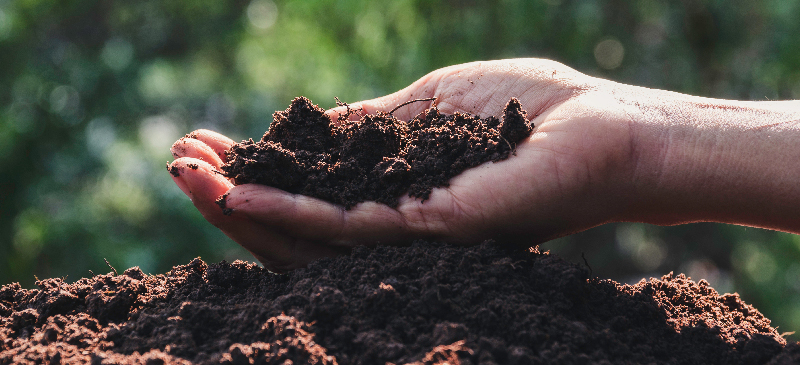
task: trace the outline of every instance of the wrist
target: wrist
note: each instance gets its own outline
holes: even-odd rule
[[[635,161],[632,174],[634,197],[625,219],[665,225],[704,221],[740,224],[796,232],[800,229],[792,214],[800,205],[800,194],[797,183],[800,179],[800,148],[796,147],[800,138],[800,105],[796,102],[747,102],[702,98],[663,91],[635,88],[637,92],[623,92],[618,94],[622,103],[636,106],[632,124]]]

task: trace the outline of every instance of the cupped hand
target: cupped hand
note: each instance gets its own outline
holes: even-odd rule
[[[527,246],[619,219],[632,188],[631,179],[636,152],[631,139],[631,120],[625,107],[614,100],[610,93],[620,85],[587,76],[556,62],[537,59],[515,59],[463,64],[436,70],[404,89],[387,96],[328,110],[333,120],[353,109],[366,113],[387,112],[409,100],[436,97],[435,101],[411,103],[393,112],[400,119],[407,120],[434,104],[444,113],[467,112],[482,116],[499,115],[510,98],[517,97],[536,127],[531,136],[516,145],[516,154],[503,161],[486,163],[468,170],[452,179],[448,188],[435,188],[427,201],[404,196],[396,208],[373,202],[364,202],[348,210],[327,202],[265,186],[249,184],[235,186],[218,172],[233,141],[217,133],[205,130],[196,131],[177,141],[171,149],[176,159],[170,166],[174,181],[190,198],[206,219],[248,250],[268,268],[278,272],[302,267],[317,258],[345,253],[354,245],[405,244],[418,237],[468,245],[493,237],[518,246]],[[227,215],[215,201],[226,192]],[[350,118],[358,118],[358,113],[351,113]]]

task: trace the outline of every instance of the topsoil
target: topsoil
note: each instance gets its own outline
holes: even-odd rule
[[[794,364],[800,362],[800,343],[787,344],[761,313],[734,294],[720,295],[704,281],[695,282],[682,275],[668,275],[627,285],[591,277],[587,268],[538,251],[508,253],[491,241],[469,249],[419,241],[408,247],[356,248],[350,255],[316,261],[307,268],[277,275],[248,262],[207,264],[198,258],[163,275],[147,275],[134,266],[120,275],[99,275],[69,284],[58,278],[37,281],[38,289],[27,290],[14,283],[0,288],[0,364],[44,363],[143,364],[188,363],[257,364],[535,364],[539,363],[582,364],[654,363],[663,364]]]
[[[349,208],[362,201],[376,201],[392,206],[397,206],[399,197],[406,194],[426,200],[433,188],[447,185],[450,179],[467,169],[489,161],[498,161],[509,157],[517,143],[529,135],[533,128],[517,99],[511,99],[503,111],[502,121],[494,117],[482,118],[466,113],[442,114],[434,106],[407,122],[398,120],[390,113],[379,112],[362,116],[359,121],[347,121],[349,114],[358,112],[347,107],[348,113],[334,123],[324,111],[304,97],[294,98],[288,109],[274,113],[272,125],[259,142],[245,141],[233,146],[227,154],[227,163],[221,168],[224,175],[232,179],[235,185],[253,183],[271,186],[293,193],[311,196],[329,201]]]
[[[350,255],[323,259],[287,274],[274,274],[254,264],[240,261],[208,265],[198,258],[163,275],[147,275],[135,266],[118,275],[110,273],[69,283],[57,278],[37,281],[38,289],[22,289],[17,282],[0,288],[0,364],[48,363],[137,364],[192,363],[259,364],[589,364],[645,363],[686,364],[787,364],[800,362],[800,343],[787,344],[764,316],[734,294],[719,295],[707,282],[671,274],[630,285],[590,277],[590,270],[537,250],[508,252],[492,241],[468,248],[419,241],[407,247],[355,248]],[[259,142],[248,141],[234,146],[223,172],[238,184],[255,182],[321,198],[349,207],[368,199],[395,206],[403,193],[425,199],[434,187],[445,185],[449,179],[468,167],[509,157],[516,143],[530,134],[532,127],[515,99],[508,103],[502,120],[459,114],[444,116],[433,107],[409,122],[399,122],[390,112],[362,117],[360,121],[333,123],[305,98],[297,98],[285,112],[277,112],[272,127]]]

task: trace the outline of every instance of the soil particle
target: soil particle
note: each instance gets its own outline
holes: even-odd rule
[[[223,214],[227,216],[231,215],[232,214],[234,210],[226,207],[226,200],[230,193],[226,193],[222,195],[214,202],[222,209]]]
[[[435,108],[430,108],[410,121],[400,121],[390,113],[367,114],[357,121],[340,121],[334,124],[323,110],[304,97],[299,97],[293,100],[289,108],[275,113],[270,128],[258,142],[250,140],[234,145],[225,156],[230,156],[221,169],[236,184],[257,183],[330,201],[348,208],[362,201],[375,201],[396,207],[399,197],[405,194],[426,200],[434,187],[447,186],[450,179],[467,169],[489,161],[498,161],[508,158],[518,142],[529,136],[533,128],[518,100],[512,99],[504,109],[502,121],[493,117],[484,118],[464,113],[442,114]]]
[[[784,364],[800,362],[800,344],[785,342],[765,317],[734,294],[720,295],[704,281],[695,282],[682,275],[670,274],[629,285],[589,277],[587,269],[542,252],[505,252],[491,241],[470,249],[420,241],[408,247],[355,248],[350,255],[313,262],[309,267],[278,276],[254,264],[240,261],[207,265],[198,258],[163,275],[147,275],[135,267],[119,275],[99,275],[69,284],[60,279],[41,280],[31,291],[13,283],[0,288],[0,364],[37,363],[105,363],[133,364],[186,363],[269,364],[277,363],[344,364],[521,364],[544,363],[767,364]]]
[[[171,164],[167,163],[166,167],[170,174],[175,177],[179,177],[180,176],[180,172],[178,167],[176,166],[171,166],[169,165]]]

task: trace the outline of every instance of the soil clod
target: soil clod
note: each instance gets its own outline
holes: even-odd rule
[[[168,171],[171,175],[175,177],[179,177],[180,176],[180,172],[178,167],[176,166],[171,166],[169,165],[171,164],[167,163],[166,167]]]
[[[227,216],[231,215],[232,214],[234,210],[230,208],[227,208],[226,201],[226,200],[230,193],[226,193],[222,195],[214,202],[222,209],[223,214]]]

